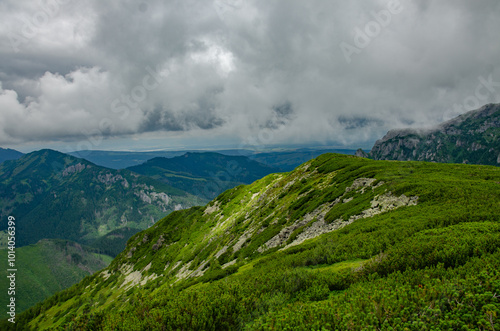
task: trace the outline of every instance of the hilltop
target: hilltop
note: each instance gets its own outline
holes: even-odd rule
[[[130,239],[125,250],[104,270],[63,291],[19,316],[16,326],[41,330],[60,327],[67,329],[159,330],[192,329],[215,330],[240,329],[360,329],[364,328],[453,329],[486,329],[498,326],[500,282],[500,169],[496,167],[417,162],[374,161],[369,159],[329,154],[308,162],[290,173],[272,174],[247,186],[239,186],[223,193],[207,205],[175,212]],[[7,329],[13,325],[2,324]]]

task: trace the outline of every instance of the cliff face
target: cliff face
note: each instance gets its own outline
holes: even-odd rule
[[[376,142],[368,156],[377,160],[411,160],[450,163],[463,163],[493,165],[500,165],[500,104],[488,104],[479,109],[468,112],[431,129],[413,129],[391,130],[381,139]]]

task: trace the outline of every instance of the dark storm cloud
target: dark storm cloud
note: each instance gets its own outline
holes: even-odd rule
[[[338,118],[338,122],[347,130],[360,129],[369,126],[383,126],[383,121],[378,119],[375,119],[367,117],[357,117],[341,116]]]
[[[188,131],[195,128],[198,128],[206,130],[217,128],[224,124],[223,119],[217,117],[212,113],[201,110],[194,112],[188,112],[176,114],[168,110],[158,108],[146,113],[143,121],[140,126],[139,131],[142,132],[169,131]]]
[[[284,118],[285,119],[290,120],[292,116],[294,113],[292,106],[290,102],[285,102],[285,103],[278,105],[274,106],[273,109],[274,113],[280,118]]]
[[[183,136],[219,135],[234,140],[262,136],[273,137],[268,143],[321,141],[355,146],[372,142],[391,128],[409,126],[415,127],[433,125],[471,109],[478,104],[500,101],[500,91],[495,84],[500,81],[500,45],[497,34],[500,29],[500,3],[495,0],[356,1],[296,0],[253,1],[231,0],[141,1],[26,1],[2,0],[0,6],[0,144],[21,144],[33,141],[57,141],[93,137],[132,137],[139,140],[145,134],[173,132],[181,141]],[[478,96],[475,91],[486,81],[494,82],[482,88]],[[345,45],[349,45],[351,53],[345,53]]]
[[[295,118],[294,110],[290,102],[286,102],[272,107],[272,112],[269,117],[269,118],[265,124],[260,127],[275,130],[281,127],[285,126],[291,122]]]

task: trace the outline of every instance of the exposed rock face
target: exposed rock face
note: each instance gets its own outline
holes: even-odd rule
[[[97,178],[99,182],[100,182],[106,185],[111,185],[121,180],[122,181],[125,179],[120,175],[114,175],[111,173],[107,173],[105,174],[99,174]],[[124,186],[126,185],[124,184],[123,184]]]
[[[412,160],[451,163],[462,163],[500,165],[500,104],[488,104],[479,109],[468,112],[431,129],[414,129],[392,130],[375,143],[368,156],[377,160],[398,160],[407,161]],[[363,156],[364,151],[360,151],[356,156]]]
[[[71,175],[75,173],[79,173],[85,169],[87,167],[83,164],[79,163],[78,164],[69,166],[63,170],[62,175],[64,177]],[[89,167],[90,169],[90,166],[86,166]]]
[[[360,147],[355,153],[355,156],[362,157],[366,158],[369,157],[368,153],[364,152]]]
[[[338,198],[331,203],[323,205],[311,213],[306,215],[301,219],[297,221],[293,224],[284,228],[275,236],[257,249],[261,253],[267,250],[276,247],[281,246],[289,240],[295,230],[303,227],[303,231],[294,239],[289,244],[282,248],[283,249],[300,244],[306,240],[314,238],[326,233],[342,228],[361,218],[373,217],[378,214],[406,206],[416,205],[419,197],[407,197],[404,194],[398,197],[389,192],[376,196],[371,202],[371,207],[361,212],[360,214],[351,216],[347,221],[340,218],[330,223],[325,222],[325,215],[339,203],[345,203],[352,201],[352,197],[344,200],[344,197],[348,192],[355,191],[359,194],[364,194],[367,189],[373,190],[383,183],[374,186],[375,178],[359,178],[354,181],[352,185],[346,188],[345,194]],[[245,233],[240,240],[246,240]],[[237,249],[241,248],[238,245]]]
[[[120,288],[127,290],[138,285],[143,286],[152,280],[156,279],[158,276],[154,273],[147,276],[143,276],[143,273],[147,271],[151,268],[151,263],[144,268],[140,271],[134,271],[133,265],[122,265],[120,269],[121,274],[124,276],[121,284]],[[109,278],[109,275],[101,274],[104,278]]]
[[[170,197],[166,194],[162,192],[158,193],[153,191],[150,191],[148,187],[146,185],[146,189],[134,192],[134,195],[138,196],[142,201],[148,204],[155,204],[162,208],[164,212],[171,201]],[[176,205],[174,210],[178,210]],[[152,186],[151,189],[155,189]]]

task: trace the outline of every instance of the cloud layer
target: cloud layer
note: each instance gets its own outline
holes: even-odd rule
[[[432,125],[488,102],[500,102],[500,45],[497,34],[500,29],[500,2],[493,0],[465,1],[346,1],[342,2],[289,0],[259,1],[226,0],[148,1],[95,1],[58,0],[28,1],[3,0],[0,6],[0,145],[22,146],[31,142],[69,142],[76,150],[80,147],[98,148],[103,140],[173,137],[179,141],[195,137],[255,145],[316,142],[350,146],[367,146],[391,128],[407,126],[415,127]]]

